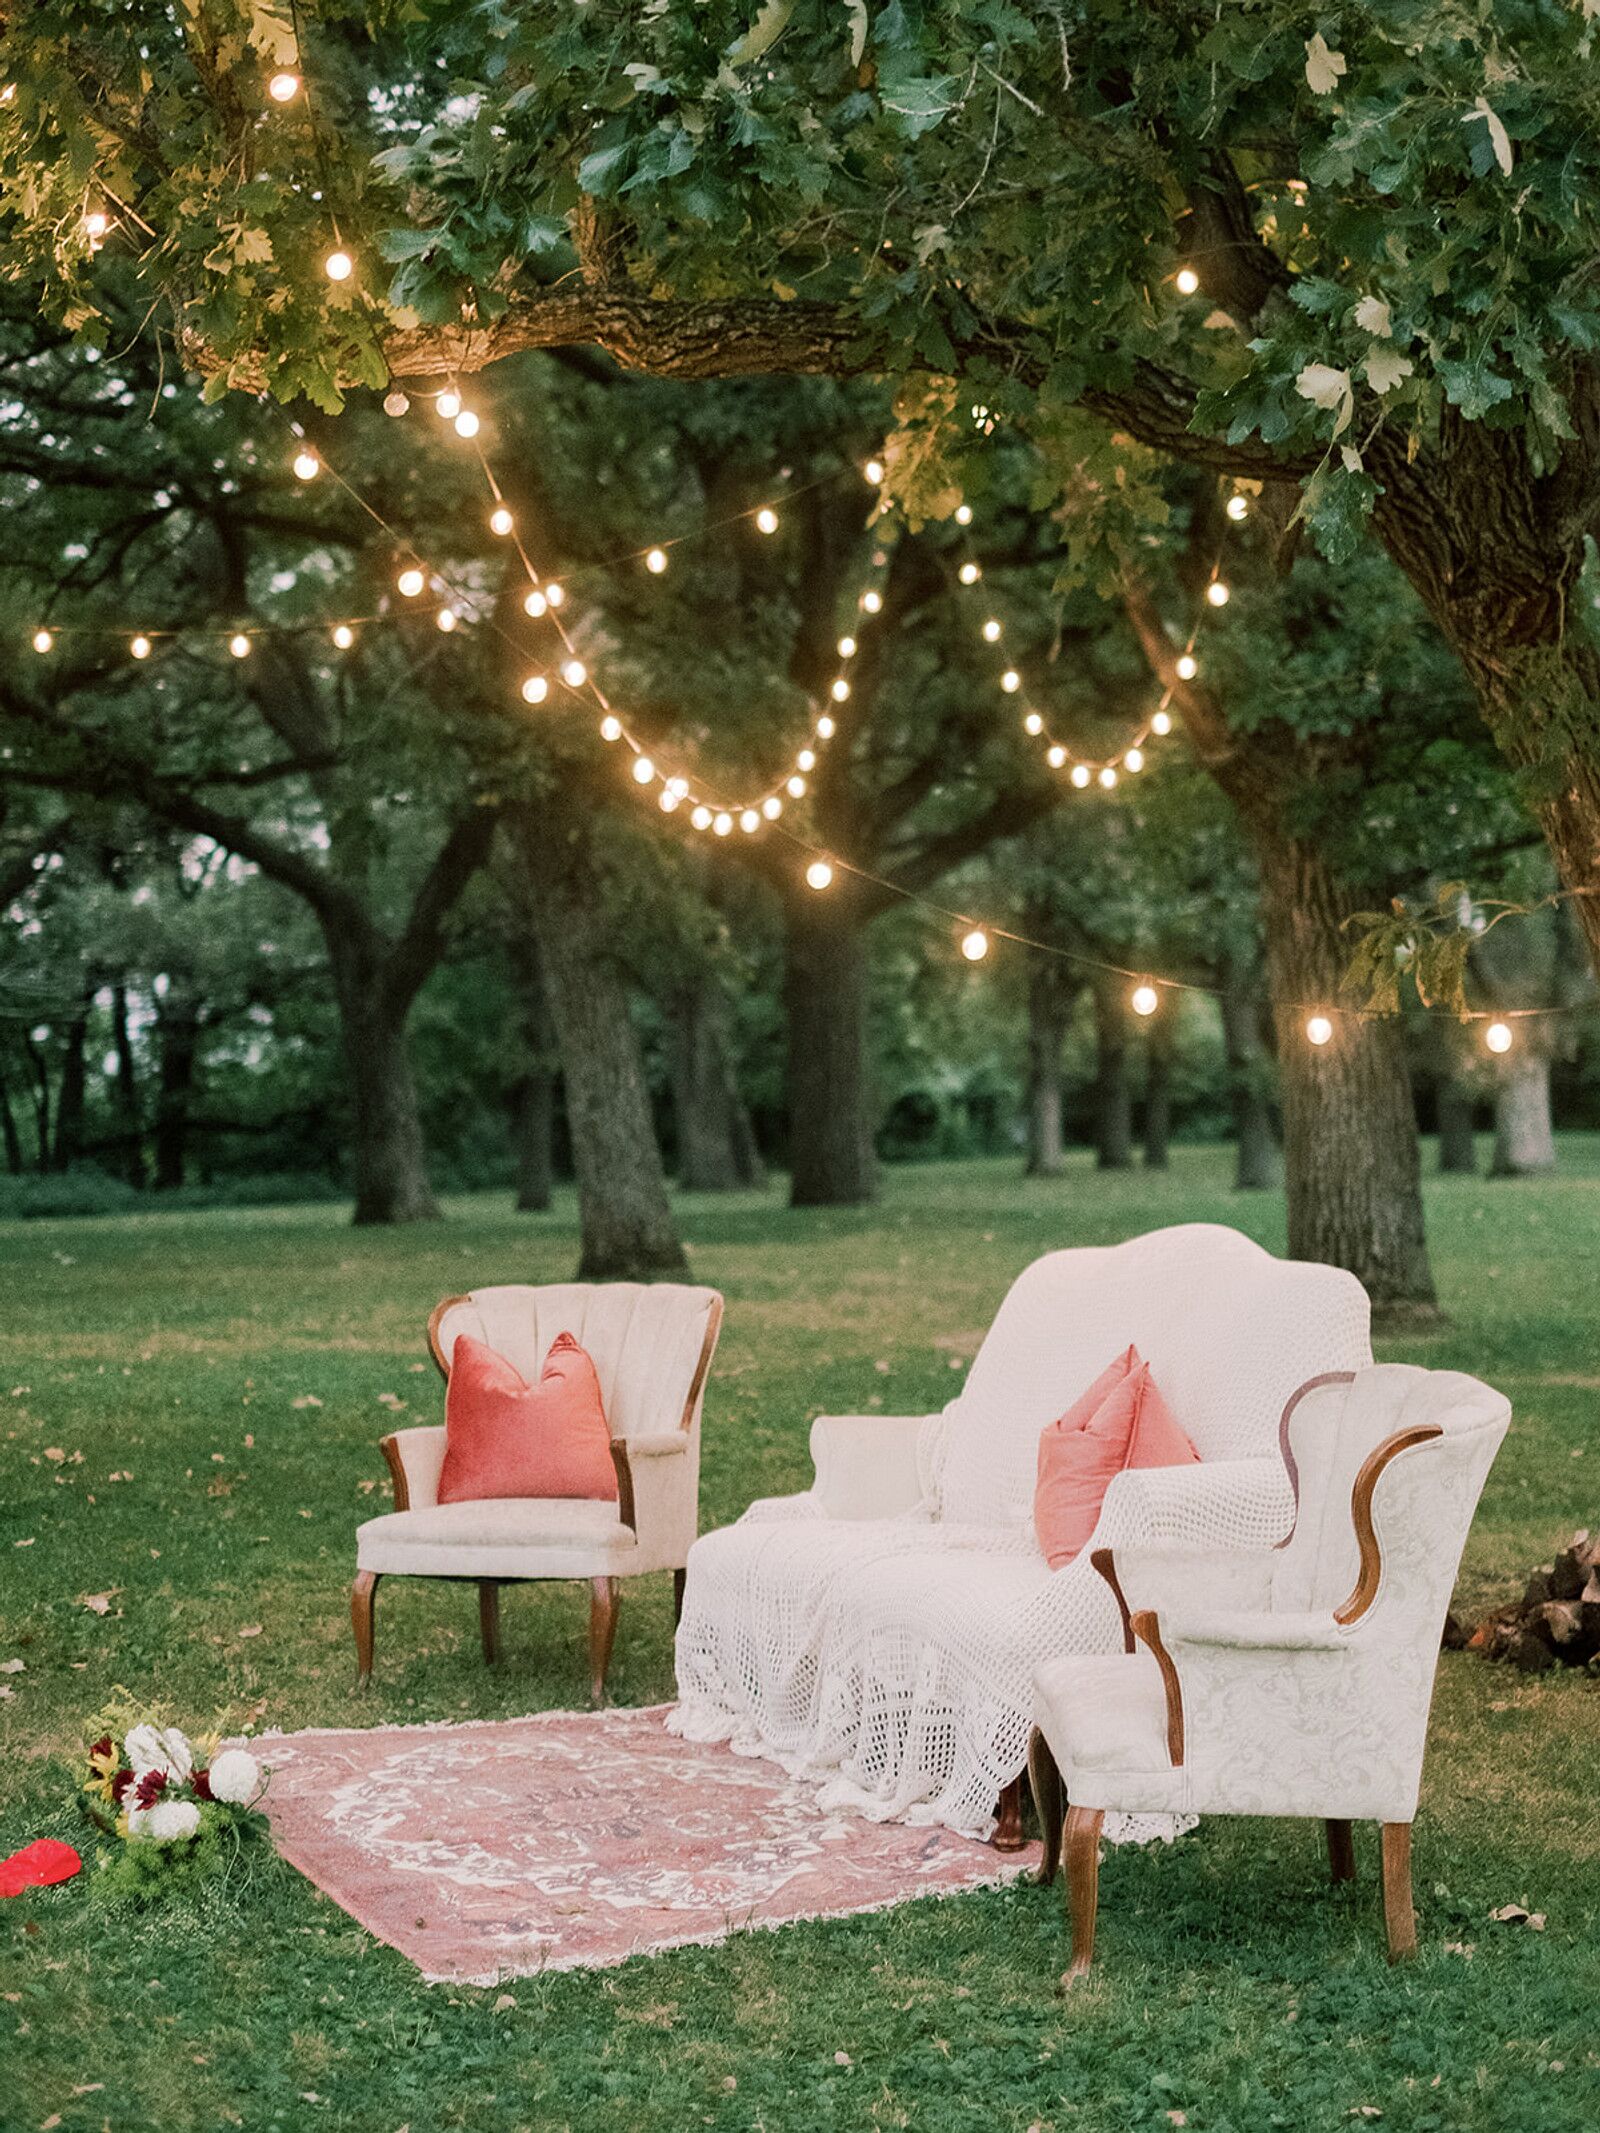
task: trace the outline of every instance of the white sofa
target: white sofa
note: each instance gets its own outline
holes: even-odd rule
[[[442,1424],[398,1431],[381,1441],[394,1483],[395,1510],[365,1522],[357,1533],[357,1572],[351,1598],[360,1683],[371,1677],[377,1581],[387,1574],[468,1580],[479,1585],[481,1629],[486,1659],[498,1656],[498,1586],[512,1581],[586,1579],[591,1582],[591,1694],[600,1704],[617,1620],[619,1579],[671,1568],[681,1601],[683,1568],[697,1530],[701,1407],[722,1314],[722,1296],[699,1286],[618,1282],[606,1284],[501,1285],[445,1299],[433,1312],[428,1329],[432,1355],[447,1381],[456,1340],[467,1333],[506,1358],[530,1384],[538,1381],[550,1345],[562,1331],[573,1335],[595,1362],[619,1485],[617,1502],[522,1498],[440,1504],[437,1493],[447,1434]]]
[[[1120,1650],[1121,1621],[1111,1593],[1084,1553],[1052,1574],[1031,1527],[1038,1436],[1128,1343],[1135,1342],[1203,1464],[1122,1474],[1111,1485],[1091,1546],[1171,1543],[1228,1550],[1270,1546],[1290,1527],[1294,1498],[1278,1435],[1286,1404],[1310,1377],[1370,1364],[1368,1299],[1352,1275],[1324,1266],[1283,1262],[1225,1226],[1194,1223],[1108,1247],[1065,1250],[1038,1260],[1013,1283],[958,1395],[941,1413],[918,1417],[820,1416],[811,1431],[815,1484],[800,1496],[756,1502],[737,1524],[699,1538],[691,1552],[676,1653],[680,1704],[670,1724],[693,1739],[724,1739],[820,1782],[822,1805],[986,1834],[1008,1788],[1014,1824],[1031,1728],[1033,1672],[1063,1654]],[[1109,1837],[1172,1828],[1167,1821],[1106,1825]]]

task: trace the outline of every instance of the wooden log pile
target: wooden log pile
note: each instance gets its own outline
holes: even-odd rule
[[[1600,1677],[1600,1537],[1586,1529],[1579,1531],[1553,1561],[1533,1570],[1522,1599],[1495,1610],[1469,1633],[1452,1614],[1446,1622],[1444,1641],[1446,1649],[1469,1649],[1533,1673],[1560,1666],[1581,1667]]]

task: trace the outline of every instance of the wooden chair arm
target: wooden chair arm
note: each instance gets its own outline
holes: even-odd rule
[[[1131,1616],[1129,1626],[1133,1637],[1146,1645],[1154,1657],[1160,1670],[1167,1704],[1167,1744],[1172,1767],[1183,1766],[1185,1750],[1183,1698],[1177,1668],[1161,1637],[1157,1614],[1142,1609]]]

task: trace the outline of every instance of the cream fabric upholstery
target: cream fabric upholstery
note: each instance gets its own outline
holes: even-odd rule
[[[824,1805],[986,1834],[998,1793],[1026,1764],[1035,1668],[1060,1654],[1117,1652],[1122,1638],[1119,1611],[1087,1555],[1053,1574],[1038,1549],[1031,1522],[1038,1438],[1119,1350],[1136,1341],[1205,1464],[1121,1475],[1110,1487],[1092,1545],[1176,1544],[1221,1551],[1267,1548],[1288,1530],[1294,1502],[1277,1442],[1281,1415],[1292,1393],[1315,1374],[1370,1364],[1368,1302],[1357,1281],[1337,1269],[1279,1261],[1233,1230],[1206,1224],[1166,1229],[1115,1247],[1057,1251],[1025,1270],[1006,1297],[959,1396],[933,1417],[819,1417],[811,1432],[816,1481],[805,1495],[759,1502],[737,1524],[699,1539],[692,1551],[676,1655],[681,1705],[670,1723],[694,1739],[723,1739],[819,1782]]]
[[[563,1331],[572,1333],[594,1360],[612,1439],[623,1446],[632,1485],[633,1523],[624,1524],[618,1504],[517,1499],[440,1506],[436,1498],[446,1436],[442,1425],[404,1430],[394,1440],[406,1478],[408,1507],[368,1521],[358,1529],[358,1569],[384,1573],[514,1580],[635,1575],[684,1565],[697,1530],[700,1427],[705,1377],[720,1320],[722,1298],[714,1290],[678,1284],[492,1286],[455,1300],[438,1315],[434,1330],[437,1355],[446,1370],[457,1339],[466,1332],[505,1356],[530,1382],[537,1380],[552,1341]]]
[[[1168,1746],[1166,1695],[1156,1659],[1144,1648],[1121,1658],[1060,1657],[1037,1670],[1035,1714],[1075,1806],[1121,1811],[1229,1812],[1410,1823],[1415,1813],[1441,1630],[1473,1511],[1511,1415],[1503,1395],[1460,1373],[1383,1364],[1312,1392],[1297,1407],[1289,1431],[1301,1494],[1292,1537],[1252,1566],[1204,1554],[1113,1549],[1113,1568],[1131,1613],[1153,1610],[1182,1695],[1183,1756],[1175,1767]],[[1398,1432],[1437,1430],[1384,1463],[1371,1490],[1371,1524],[1379,1555],[1376,1588],[1363,1612],[1342,1623],[1362,1565],[1351,1490],[1368,1457]]]

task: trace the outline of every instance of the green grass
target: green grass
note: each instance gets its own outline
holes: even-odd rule
[[[1054,1993],[1066,1946],[1060,1894],[1016,1887],[634,1961],[617,1972],[515,1981],[509,1994],[430,1986],[263,1848],[234,1885],[140,1918],[93,1898],[84,1882],[10,1901],[0,1915],[0,2127],[436,2129],[931,2128],[936,2133],[1164,2133],[1346,2126],[1366,2105],[1395,2130],[1566,2132],[1592,2112],[1600,2063],[1600,1684],[1519,1676],[1463,1655],[1443,1660],[1417,1849],[1422,1958],[1397,1973],[1384,1965],[1370,1831],[1353,1891],[1327,1887],[1314,1825],[1211,1821],[1181,1846],[1107,1858],[1098,1976],[1067,2004]],[[470,1591],[414,1584],[384,1589],[374,1690],[356,1703],[345,1601],[355,1523],[379,1507],[387,1393],[417,1420],[440,1408],[421,1328],[439,1294],[480,1281],[566,1277],[574,1256],[571,1206],[531,1220],[474,1199],[425,1231],[357,1234],[327,1207],[0,1226],[0,1657],[25,1660],[0,1708],[0,1854],[39,1833],[83,1841],[66,1754],[115,1684],[161,1694],[198,1722],[219,1709],[278,1727],[505,1715],[583,1701],[585,1600],[575,1587],[509,1592],[503,1669],[483,1670]],[[1280,1200],[1231,1195],[1224,1153],[1181,1150],[1171,1175],[1024,1182],[996,1163],[894,1172],[879,1210],[793,1215],[775,1197],[684,1204],[695,1274],[725,1290],[729,1310],[706,1411],[703,1523],[727,1521],[753,1496],[805,1484],[808,1419],[826,1408],[922,1411],[948,1398],[1010,1278],[1040,1251],[1194,1217],[1230,1221],[1282,1249]],[[1491,1481],[1462,1573],[1467,1606],[1499,1596],[1576,1525],[1599,1517],[1600,1141],[1570,1139],[1551,1182],[1437,1181],[1428,1208],[1447,1329],[1382,1343],[1385,1355],[1473,1369],[1512,1394],[1517,1420]],[[667,1579],[626,1588],[613,1685],[619,1701],[657,1700],[672,1689]],[[1489,1924],[1486,1913],[1512,1899],[1549,1914],[1543,1935]]]

